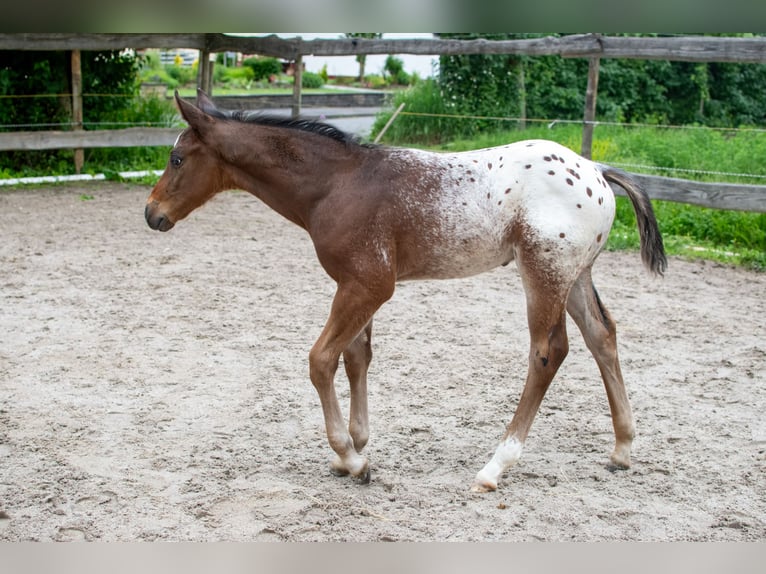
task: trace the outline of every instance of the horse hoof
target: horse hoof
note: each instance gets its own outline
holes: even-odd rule
[[[337,477],[344,477],[349,475],[349,471],[343,468],[336,468],[333,464],[332,466],[331,464],[330,469],[331,474]]]
[[[630,469],[629,465],[627,465],[620,463],[616,463],[611,461],[606,465],[606,469],[610,472],[614,473],[618,471],[624,471]]]
[[[336,456],[334,460],[330,463],[330,472],[334,475],[340,477],[346,476],[350,473],[347,467],[343,462],[340,456]]]
[[[492,492],[497,490],[497,485],[495,482],[484,480],[476,480],[471,487],[471,492],[476,493],[482,494]]]
[[[370,472],[369,463],[366,459],[362,458],[362,464],[358,470],[349,468],[338,455],[333,461],[330,466],[330,471],[334,476],[343,477],[351,475],[358,484],[369,484],[370,480]]]
[[[359,475],[354,477],[355,481],[356,482],[361,485],[368,485],[371,481],[371,473],[369,467],[363,473]]]
[[[485,472],[485,469],[478,472],[471,487],[471,492],[478,493],[488,493],[497,490],[497,480],[491,477],[489,473]]]
[[[606,467],[610,472],[614,472],[620,470],[626,470],[630,468],[630,454],[628,450],[627,454],[625,453],[617,453],[616,451],[610,456],[610,460]]]

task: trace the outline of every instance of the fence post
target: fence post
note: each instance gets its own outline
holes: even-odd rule
[[[81,60],[81,52],[78,48],[71,51],[71,68],[72,102],[73,130],[78,131],[83,129],[82,81]],[[74,165],[76,174],[80,174],[84,163],[84,151],[81,147],[74,150]]]
[[[519,57],[517,67],[518,67],[517,84],[519,95],[519,112],[520,120],[517,127],[521,130],[526,129],[527,111],[527,97],[525,77],[525,62],[523,57]]]
[[[588,76],[585,101],[584,119],[582,140],[581,155],[586,158],[591,159],[592,155],[592,143],[595,117],[600,59],[597,57],[589,58]]]
[[[302,54],[298,54],[294,63],[294,73],[293,75],[294,81],[292,103],[292,110],[291,114],[293,118],[297,118],[301,112],[301,101],[302,79],[302,66],[303,68]]]
[[[212,96],[212,68],[210,60],[210,53],[207,49],[199,51],[198,70],[198,75],[197,86],[211,96]]]

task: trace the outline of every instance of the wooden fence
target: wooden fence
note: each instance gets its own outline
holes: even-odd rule
[[[409,54],[432,55],[468,54],[510,54],[530,56],[554,55],[590,59],[583,127],[583,154],[589,156],[596,106],[599,62],[601,58],[653,59],[700,62],[766,63],[766,38],[728,38],[693,36],[671,37],[616,37],[588,34],[505,41],[437,39],[399,40],[365,39],[304,40],[296,38],[230,36],[221,34],[127,34],[0,33],[0,50],[111,50],[153,48],[189,48],[200,50],[199,87],[209,87],[211,72],[209,55],[217,52],[232,51],[277,57],[295,62],[299,72],[303,55],[332,56],[363,54]],[[109,147],[171,145],[177,135],[178,129],[156,128],[128,128],[117,130],[85,130],[0,133],[0,150]],[[716,208],[766,212],[766,186],[694,182],[680,179],[637,175],[652,197]],[[291,105],[294,116],[301,111],[300,77],[296,77]],[[80,60],[73,57],[73,76],[79,73],[74,62]]]

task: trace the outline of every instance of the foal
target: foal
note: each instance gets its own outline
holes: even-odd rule
[[[491,460],[478,473],[472,486],[475,491],[493,491],[503,473],[519,459],[531,425],[547,389],[568,351],[566,312],[573,317],[597,363],[606,388],[616,439],[610,462],[618,468],[628,468],[635,427],[618,360],[615,324],[591,282],[591,267],[605,244],[613,221],[616,201],[609,183],[624,187],[636,212],[643,261],[653,273],[662,274],[666,267],[663,244],[648,197],[625,172],[592,162],[555,143],[539,139],[465,153],[439,153],[361,144],[346,134],[324,123],[222,113],[201,90],[196,106],[176,96],[177,105],[189,126],[177,139],[164,172],[147,200],[144,217],[152,229],[166,231],[216,194],[227,189],[244,189],[310,234],[320,263],[338,286],[327,322],[309,355],[310,377],[321,401],[329,443],[337,455],[331,465],[333,472],[369,481],[369,463],[361,453],[369,438],[366,376],[371,359],[372,318],[378,308],[392,296],[397,280],[462,278],[516,261],[525,293],[530,340],[529,363],[525,386],[515,413]],[[350,415],[347,428],[335,393],[334,378],[341,354],[350,385]]]

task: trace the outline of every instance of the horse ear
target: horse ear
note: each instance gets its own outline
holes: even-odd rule
[[[213,125],[214,119],[203,110],[181,98],[177,90],[175,92],[175,98],[179,111],[190,127],[202,135]]]
[[[206,112],[207,113],[211,113],[217,111],[216,107],[212,100],[202,89],[198,88],[197,91],[197,107]]]

